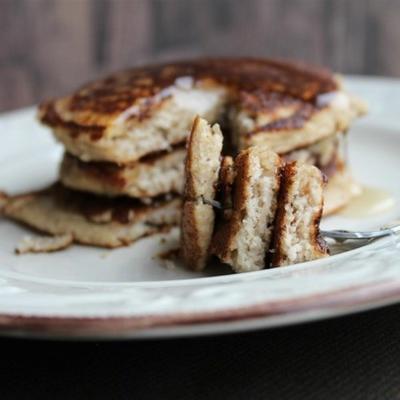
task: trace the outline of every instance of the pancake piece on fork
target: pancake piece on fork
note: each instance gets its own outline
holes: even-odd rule
[[[264,146],[255,146],[241,152],[235,159],[235,174],[233,191],[232,208],[229,216],[218,229],[213,239],[212,252],[223,262],[229,264],[237,272],[244,272],[260,270],[265,267],[266,256],[269,249],[272,236],[280,182],[281,159],[278,155]]]
[[[297,162],[292,162],[285,165],[282,172],[282,180],[274,232],[274,241],[272,259],[272,267],[289,265],[321,258],[329,255],[328,246],[320,235],[319,225],[323,210],[323,194],[324,178],[321,172],[316,167]]]
[[[206,265],[209,255],[209,248],[214,229],[215,215],[213,204],[215,200],[220,170],[223,136],[218,125],[210,126],[206,120],[197,117],[194,122],[188,142],[185,166],[185,180],[183,206],[181,224],[181,252],[183,260],[186,266],[194,270],[202,270]]]

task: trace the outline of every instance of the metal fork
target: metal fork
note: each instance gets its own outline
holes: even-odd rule
[[[348,240],[371,240],[381,238],[386,236],[400,234],[400,223],[389,227],[385,227],[379,230],[373,231],[359,231],[337,230],[321,230],[321,235],[327,238],[331,238],[337,241],[342,242]]]
[[[338,242],[343,242],[347,240],[371,240],[380,238],[391,235],[395,235],[400,233],[400,223],[396,221],[395,225],[389,227],[385,227],[379,230],[373,231],[359,231],[337,230],[321,230],[321,235],[326,238],[330,238],[335,240]],[[203,202],[212,206],[217,209],[222,210],[224,209],[219,201],[204,199],[203,197]]]

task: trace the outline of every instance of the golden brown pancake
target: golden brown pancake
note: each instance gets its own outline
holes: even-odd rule
[[[63,184],[69,188],[112,197],[117,196],[125,195],[138,198],[146,197],[153,197],[168,193],[181,193],[183,188],[183,180],[184,160],[187,152],[184,145],[166,151],[145,157],[135,162],[129,164],[121,165],[105,162],[84,162],[73,156],[66,153],[63,159],[60,170],[60,179]]]
[[[73,240],[78,243],[111,248],[127,245],[144,236],[162,231],[165,227],[175,225],[179,222],[181,201],[177,198],[162,198],[153,200],[152,204],[146,205],[129,198],[109,199],[69,190],[58,184],[42,191],[9,198],[3,209],[4,215],[12,219],[27,225],[37,230],[53,235],[72,235]]]
[[[268,145],[270,149],[280,154],[286,153],[301,147],[305,147],[339,132],[345,132],[356,117],[366,112],[366,107],[364,103],[346,93],[339,84],[335,92],[318,95],[314,102],[301,99],[288,97],[279,93],[271,93],[265,94],[258,92],[254,93],[250,96],[245,96],[230,112],[231,127],[233,139],[236,140],[236,146],[240,149],[259,144]]]
[[[322,171],[325,176],[329,178],[339,171],[342,171],[346,165],[346,145],[345,134],[340,132],[323,139],[311,145],[302,147],[294,150],[290,152],[281,154],[282,158],[287,162],[293,161],[297,161],[315,166]]]
[[[52,128],[56,137],[65,145],[67,151],[86,161],[92,160],[125,163],[133,162],[149,153],[166,149],[186,138],[195,115],[200,115],[212,123],[220,119],[222,114],[228,114],[234,141],[240,150],[254,144],[267,144],[273,151],[284,153],[347,129],[352,119],[365,111],[363,104],[345,93],[339,81],[328,71],[301,64],[281,61],[244,58],[231,59],[204,59],[142,67],[115,74],[84,86],[72,95],[42,104],[39,111],[40,120]]]

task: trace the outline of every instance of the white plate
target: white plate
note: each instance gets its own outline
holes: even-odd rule
[[[223,271],[210,271],[205,275],[188,272],[180,268],[168,269],[157,256],[164,248],[173,247],[178,232],[164,235],[165,243],[161,243],[161,236],[144,239],[129,247],[111,251],[77,246],[59,253],[16,256],[12,251],[28,230],[5,220],[0,220],[0,332],[20,335],[93,338],[160,337],[218,333],[269,327],[341,315],[399,301],[400,297],[400,249],[394,237],[326,259],[284,268],[237,275],[227,274]],[[348,78],[349,89],[365,98],[371,106],[371,114],[353,127],[350,137],[350,159],[355,176],[363,183],[389,191],[399,203],[395,208],[381,215],[360,220],[332,217],[323,222],[325,228],[367,229],[378,226],[400,216],[400,123],[399,112],[400,82],[395,80],[359,78]],[[2,116],[0,122],[2,138],[0,152],[0,188],[11,193],[23,192],[46,185],[55,179],[62,149],[54,143],[48,131],[40,127],[34,120],[34,110],[29,109]]]

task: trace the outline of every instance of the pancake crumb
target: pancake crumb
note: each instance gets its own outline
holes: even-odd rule
[[[173,271],[171,270],[176,270],[177,266],[177,264],[176,263],[179,257],[180,252],[180,248],[173,248],[168,250],[157,255],[158,256],[156,257],[162,261],[162,265],[168,270]]]

